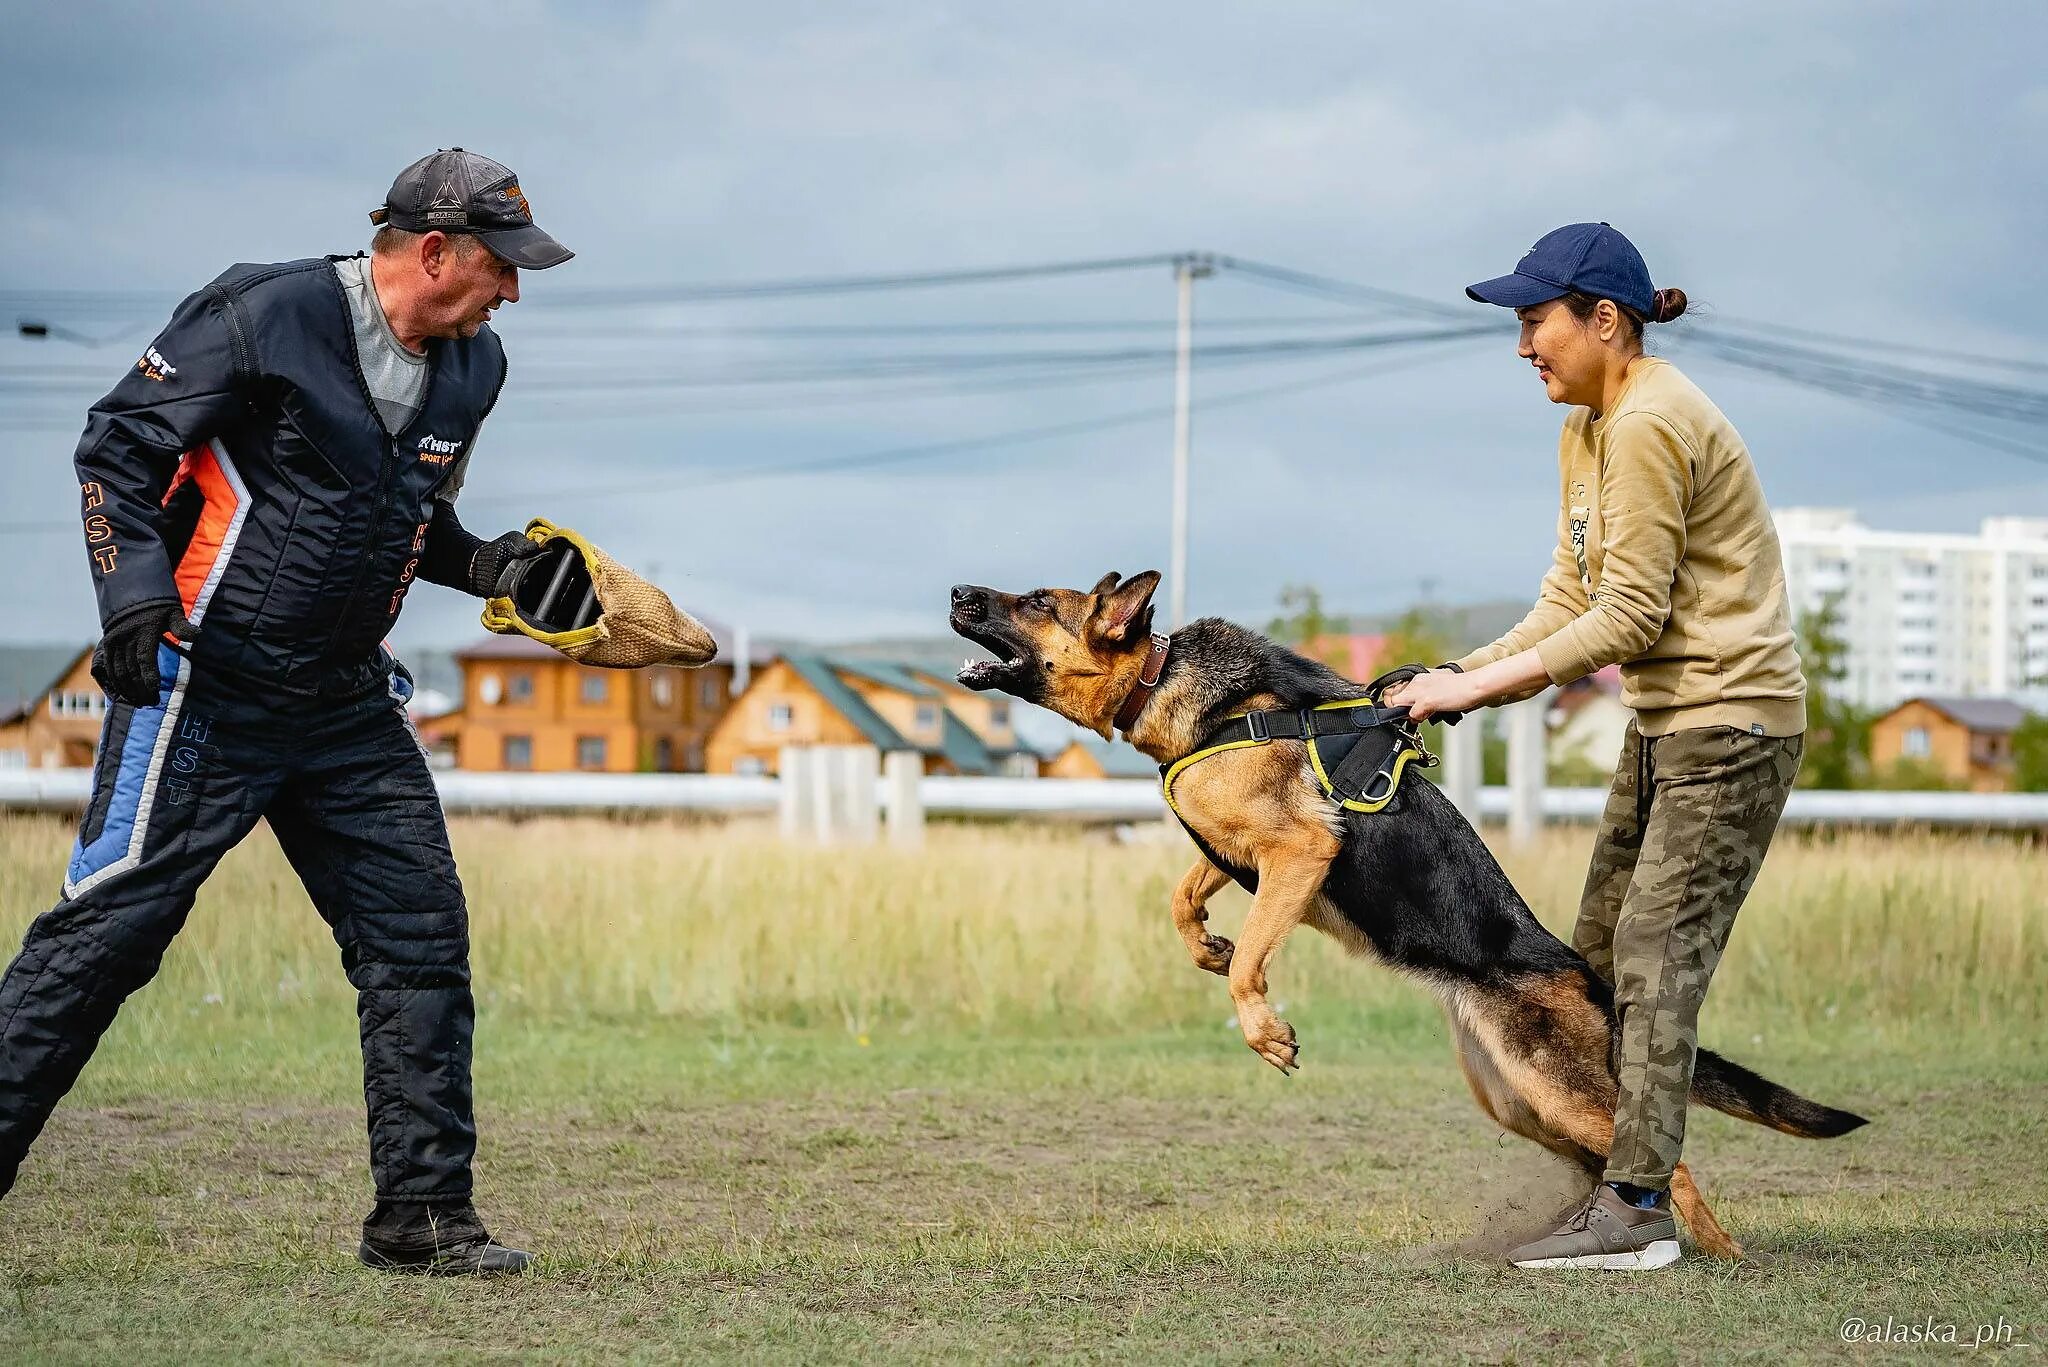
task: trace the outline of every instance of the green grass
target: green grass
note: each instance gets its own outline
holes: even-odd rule
[[[462,823],[456,834],[478,920],[480,1205],[496,1231],[544,1254],[542,1274],[516,1283],[425,1283],[364,1273],[349,1257],[369,1196],[352,1005],[321,928],[263,837],[224,866],[158,982],[132,1003],[0,1208],[0,1357],[35,1361],[528,1359],[1357,1361],[1377,1359],[1783,1361],[1877,1352],[1839,1340],[1844,1319],[2009,1323],[2034,1354],[2048,1337],[2048,1197],[2038,1174],[2048,1092],[2037,853],[2000,841],[1790,841],[1774,855],[1706,1012],[1704,1040],[1810,1095],[1870,1114],[1868,1130],[1815,1144],[1696,1114],[1688,1152],[1721,1219],[1751,1252],[1741,1265],[1693,1258],[1654,1278],[1518,1274],[1482,1252],[1564,1193],[1548,1160],[1490,1126],[1471,1103],[1424,995],[1303,935],[1276,961],[1274,994],[1306,1042],[1306,1068],[1284,1080],[1236,1041],[1220,984],[1184,963],[1163,906],[1180,854],[1067,835],[939,830],[925,859],[787,851],[739,829]],[[53,822],[0,822],[0,929],[11,936],[49,899],[66,839]],[[1560,834],[1510,868],[1555,925],[1583,866],[1583,832]],[[535,851],[567,837],[576,858],[554,870]]]

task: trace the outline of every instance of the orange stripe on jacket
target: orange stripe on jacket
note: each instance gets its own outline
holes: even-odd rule
[[[168,508],[173,499],[183,486],[191,477],[191,451],[180,456],[180,462],[168,487],[160,500],[160,507]]]
[[[238,498],[209,446],[185,453],[172,486],[173,491],[188,480],[198,486],[204,503],[191,538],[174,574],[186,615],[192,614],[199,594],[219,556],[238,507]]]

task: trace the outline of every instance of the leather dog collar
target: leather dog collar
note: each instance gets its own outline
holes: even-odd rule
[[[1128,735],[1160,680],[1170,647],[1170,638],[1165,634],[1152,633],[1148,653],[1142,666],[1138,681],[1121,705],[1114,719],[1114,727]]]

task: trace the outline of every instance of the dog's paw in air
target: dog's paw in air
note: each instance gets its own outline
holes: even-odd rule
[[[1234,950],[1234,943],[1227,938],[1204,934],[1198,948],[1193,949],[1192,956],[1197,967],[1214,974],[1228,976]]]
[[[1292,1027],[1266,1007],[1240,1011],[1240,1028],[1249,1047],[1262,1058],[1287,1075],[1298,1069],[1300,1049]]]

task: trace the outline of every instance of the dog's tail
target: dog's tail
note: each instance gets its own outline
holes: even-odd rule
[[[1698,1050],[1691,1091],[1691,1100],[1735,1117],[1802,1138],[1834,1138],[1868,1124],[1865,1117],[1814,1102],[1706,1049]]]

